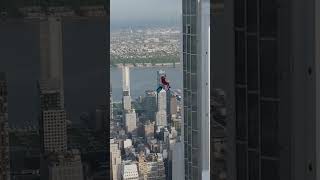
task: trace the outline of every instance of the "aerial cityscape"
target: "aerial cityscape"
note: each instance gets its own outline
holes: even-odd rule
[[[147,180],[151,179],[164,180],[180,180],[183,176],[184,169],[183,148],[184,144],[183,139],[183,131],[182,68],[181,64],[182,50],[182,42],[181,25],[177,22],[174,24],[169,24],[147,25],[149,23],[124,26],[120,28],[112,28],[112,24],[118,24],[117,20],[111,23],[110,42],[110,53],[111,83],[112,89],[119,92],[112,91],[111,95],[110,124],[110,145],[111,179],[116,180]],[[166,78],[170,83],[171,88],[167,88],[156,89],[163,86],[161,79]],[[123,10],[118,9],[114,9],[114,14],[119,14]],[[151,0],[149,4],[160,2]],[[172,3],[164,2],[167,5]],[[127,17],[129,22],[131,17]]]
[[[124,28],[113,31],[111,31],[110,38],[111,36],[110,47],[111,65],[122,63],[140,64],[144,66],[148,66],[160,63],[176,63],[180,61],[179,55],[181,55],[179,51],[181,42],[180,37],[181,32],[178,27],[154,27],[150,26],[148,27],[129,27],[125,29]]]
[[[182,163],[183,142],[181,140],[182,132],[182,107],[181,94],[174,90],[167,91],[161,90],[158,94],[155,89],[145,89],[145,96],[136,99],[132,98],[130,90],[130,68],[127,66],[122,66],[123,92],[122,102],[112,105],[110,127],[110,148],[112,168],[112,179],[155,179],[164,180],[172,178],[172,171],[178,170],[182,172],[179,168],[183,168]],[[166,71],[160,70],[153,73],[158,74],[154,80],[154,88],[160,83],[160,78],[166,75]]]
[[[220,180],[320,180],[320,110],[320,75],[320,3],[316,0],[252,0],[248,1],[234,0],[114,0],[110,3],[104,0],[9,0],[0,2],[0,180]]]

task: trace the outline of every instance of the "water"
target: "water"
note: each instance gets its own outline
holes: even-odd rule
[[[182,89],[182,69],[179,67],[174,68],[172,67],[164,67],[166,68],[158,67],[151,67],[149,68],[131,68],[130,71],[130,84],[131,94],[132,98],[136,98],[140,96],[144,96],[145,92],[145,90],[156,90],[157,86],[157,71],[161,69],[165,71],[170,82],[170,84],[172,89]],[[113,96],[112,96],[114,101],[121,101],[122,97],[122,69],[120,68],[111,68],[110,70],[110,74],[111,78],[110,81],[112,84],[112,92]]]

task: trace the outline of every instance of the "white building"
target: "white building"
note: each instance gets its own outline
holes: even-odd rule
[[[158,94],[158,103],[157,101],[158,107],[158,111],[156,113],[156,124],[157,128],[159,128],[167,126],[167,112],[166,107],[167,109],[166,96],[167,94],[165,90],[162,89]]]
[[[124,163],[122,166],[122,173],[121,171],[122,176],[122,180],[139,180],[139,177],[138,168],[137,164],[133,163],[128,164]]]
[[[167,115],[166,111],[160,110],[162,111],[158,111],[156,114],[156,124],[157,128],[159,128],[167,126]]]
[[[128,66],[123,66],[122,69],[122,79],[123,91],[128,91],[129,93],[128,95],[130,96],[130,70]]]
[[[158,107],[158,111],[164,110],[165,112],[167,108],[166,98],[167,94],[165,90],[163,88],[158,94],[157,103]]]
[[[131,104],[130,87],[130,70],[128,66],[123,66],[122,71],[122,80],[123,96],[123,110],[124,112],[132,110],[131,109]]]
[[[127,139],[123,141],[123,147],[124,149],[132,147],[132,140],[131,139]]]
[[[119,144],[117,143],[111,143],[110,146],[111,165],[112,170],[111,173],[112,180],[116,180],[120,179],[121,175],[120,173],[121,165],[121,152],[119,148]]]
[[[130,111],[132,107],[131,106],[131,96],[123,96],[123,110],[126,111]]]
[[[136,114],[134,109],[131,110],[126,112],[125,113],[125,127],[127,132],[130,133],[135,133],[137,128],[137,119]]]

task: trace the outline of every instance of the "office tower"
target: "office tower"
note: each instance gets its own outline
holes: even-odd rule
[[[110,145],[110,154],[111,164],[112,168],[111,173],[112,180],[116,180],[120,179],[121,160],[121,152],[119,148],[119,144],[117,143],[111,142]]]
[[[63,79],[62,38],[61,19],[56,17],[48,17],[48,19],[40,22],[40,52],[41,76],[38,84],[40,97],[40,133],[42,148],[41,148],[43,153],[56,152],[65,152],[67,149],[66,113],[64,109]]]
[[[171,116],[177,114],[177,100],[176,96],[172,95],[168,96],[170,97],[170,102],[169,100],[170,106],[167,108],[171,110],[169,112],[170,114],[169,115]]]
[[[184,164],[183,147],[183,142],[176,142],[171,149],[172,153],[172,180],[184,180]]]
[[[53,154],[48,157],[48,180],[83,180],[84,178],[83,169],[80,154],[81,153],[77,150],[71,150],[64,154],[57,154],[55,155]]]
[[[41,80],[55,79],[58,83],[60,89],[63,89],[63,53],[62,30],[62,19],[58,17],[53,17],[49,16],[47,19],[43,19],[40,23],[40,59],[41,63],[40,70],[41,74],[40,75]]]
[[[225,93],[222,89],[214,89],[211,97],[211,102],[210,106],[211,106],[210,112],[211,118],[211,127],[210,140],[211,144],[210,151],[210,176],[212,179],[223,180],[227,180],[227,155],[228,151],[226,143],[228,140],[226,125],[230,119],[228,119],[230,115],[228,114]]]
[[[137,164],[133,162],[125,162],[122,164],[122,168],[121,170],[122,178],[120,179],[125,180],[139,180],[139,174]]]
[[[171,126],[175,128],[177,131],[180,136],[182,133],[182,129],[183,125],[182,124],[182,120],[181,116],[172,115],[171,118]]]
[[[166,91],[162,89],[158,94],[158,99],[157,106],[158,104],[158,109],[156,113],[156,126],[159,127],[163,127],[167,126],[167,110],[166,112],[167,107],[166,100],[166,96],[167,92]]]
[[[301,179],[310,180],[319,179],[319,115],[318,111],[319,105],[319,30],[320,5],[318,1],[312,0],[300,1],[296,0],[290,1],[281,0],[269,1],[248,1],[228,0],[215,12],[216,8],[212,8],[212,13],[215,18],[213,22],[216,28],[212,30],[213,53],[212,76],[213,88],[222,88],[226,93],[226,102],[232,105],[229,109],[235,113],[227,124],[227,134],[228,138],[227,147],[227,179],[272,179],[277,180],[284,179],[297,180]]]
[[[127,66],[123,66],[122,72],[123,94],[123,110],[126,111],[131,109],[131,104],[130,87],[130,76],[129,67]]]
[[[126,132],[129,133],[136,133],[137,127],[137,120],[136,113],[134,109],[131,110],[127,111],[126,111],[124,115],[125,123]]]
[[[148,168],[147,163],[145,158],[145,154],[144,156],[143,152],[141,152],[138,157],[138,167],[140,179],[146,179],[148,178],[147,174],[148,176]]]
[[[146,156],[142,153],[140,153],[138,157],[138,162],[139,174],[142,180],[143,179],[152,179],[165,180],[166,178],[164,163],[162,157],[161,158],[160,154],[150,154]]]
[[[183,11],[183,72],[184,116],[184,151],[185,179],[209,179],[209,147],[210,143],[209,136],[209,129],[210,125],[209,116],[209,82],[208,82],[210,73],[209,70],[210,63],[209,62],[210,55],[209,48],[209,36],[210,4],[208,0],[192,0],[190,1],[182,1]]]
[[[167,95],[165,90],[163,89],[158,93],[158,97],[157,106],[158,104],[157,108],[158,106],[157,110],[160,111],[166,111],[167,107],[166,98]]]
[[[170,114],[171,114],[170,112],[171,108],[170,110],[171,104],[170,105],[171,99],[171,91],[167,91],[166,94],[166,110],[167,118],[167,122],[170,122]],[[157,88],[162,85],[161,81],[161,77],[164,76],[166,76],[166,72],[163,70],[158,70],[157,73]],[[159,101],[159,99],[157,96],[157,101]]]
[[[7,98],[8,94],[7,87],[7,82],[5,73],[1,72],[0,73],[0,133],[0,179],[3,180],[10,180],[10,159],[9,148],[9,138],[8,127],[9,129],[8,122],[8,105]]]
[[[144,129],[143,133],[144,132],[143,134],[145,138],[151,137],[152,139],[154,136],[154,131],[155,123],[150,121],[147,121],[144,125]]]
[[[107,107],[105,105],[101,105],[96,108],[95,117],[94,130],[99,131],[101,132],[105,130],[106,126],[108,125],[107,122]]]
[[[123,66],[122,70],[123,86],[123,92],[127,92],[128,94],[126,95],[130,96],[130,71],[128,66]]]
[[[145,92],[145,96],[143,100],[144,107],[146,116],[147,119],[153,121],[155,120],[155,114],[157,110],[157,99],[156,92],[152,90],[146,90]]]

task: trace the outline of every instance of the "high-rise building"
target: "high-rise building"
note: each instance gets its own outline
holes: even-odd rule
[[[319,179],[319,101],[319,65],[320,5],[318,1],[312,0],[301,1],[297,0],[288,1],[284,0],[261,1],[255,0],[249,1],[225,0],[211,6],[213,18],[212,41],[211,79],[213,88],[221,88],[226,94],[226,102],[230,105],[229,109],[234,112],[227,124],[227,179],[254,179],[258,180],[265,179],[272,179],[277,180],[284,179],[297,180],[301,179],[310,180]]]
[[[172,95],[170,95],[170,102],[169,100],[170,106],[167,108],[170,109],[169,114],[167,115],[173,116],[171,115],[176,115],[177,113],[177,100],[176,96]]]
[[[172,158],[172,166],[171,164],[172,170],[171,168],[172,176],[172,180],[184,180],[184,166],[183,147],[183,142],[177,142],[173,144],[171,148]]]
[[[143,100],[143,101],[146,117],[149,120],[154,121],[155,119],[155,114],[157,110],[157,99],[156,92],[152,90],[148,90],[145,92],[145,96]]]
[[[139,153],[138,162],[139,174],[141,178],[142,179],[146,179],[144,180],[150,179],[165,180],[166,178],[164,163],[162,157],[161,158],[160,154],[150,154],[146,156],[142,153],[140,155]]]
[[[122,72],[123,94],[123,110],[124,112],[128,110],[131,110],[131,104],[130,87],[130,71],[128,66],[123,66]]]
[[[171,107],[171,93],[172,95],[171,91],[166,91],[166,106],[167,122],[170,122],[170,117],[171,111],[170,113]],[[161,77],[164,76],[166,76],[166,72],[163,70],[158,70],[157,73],[157,87],[161,86],[162,85],[161,81]],[[159,101],[159,95],[157,98],[157,101]]]
[[[209,147],[210,143],[209,136],[209,129],[210,125],[209,116],[209,94],[210,90],[209,83],[209,77],[210,73],[209,69],[210,65],[209,61],[210,55],[209,49],[210,47],[209,35],[210,29],[209,20],[210,22],[210,4],[209,0],[193,0],[189,1],[182,1],[183,27],[183,72],[184,116],[184,151],[185,179],[203,179],[205,180],[210,179],[209,174]]]
[[[40,132],[42,148],[42,153],[57,152],[65,152],[67,149],[67,134],[66,113],[64,109],[63,79],[63,68],[62,45],[62,35],[61,18],[55,17],[48,17],[48,19],[40,22],[40,43],[41,49],[40,53],[41,63],[41,75],[38,86],[39,86],[40,102]]]
[[[107,119],[106,121],[107,117],[106,118],[107,114],[107,107],[105,105],[101,105],[96,108],[95,117],[94,128],[96,131],[100,131],[100,132],[104,131],[106,127],[108,125],[107,123]]]
[[[119,145],[120,144],[112,142],[114,143],[110,143],[110,147],[111,165],[112,166],[111,173],[112,180],[116,180],[120,179],[121,160],[121,152],[119,148]]]
[[[158,109],[156,113],[156,126],[159,127],[163,127],[167,126],[167,108],[166,97],[167,93],[166,91],[162,89],[158,94],[158,100],[157,105],[158,103]]]
[[[145,138],[152,137],[154,137],[154,131],[155,123],[150,121],[147,121],[144,125],[143,129],[144,128],[143,132],[144,132],[143,134]]]
[[[71,150],[64,154],[51,155],[47,158],[48,162],[48,180],[82,180],[84,179],[83,168],[79,151],[77,150]]]
[[[8,105],[7,98],[8,94],[7,87],[7,82],[5,73],[0,72],[0,133],[0,180],[10,180],[10,164],[9,143],[9,138],[8,127],[9,129],[8,122]]]
[[[157,110],[160,111],[166,111],[167,107],[166,98],[167,95],[165,90],[163,89],[158,93],[158,97],[157,106],[158,104],[157,108],[158,106]]]
[[[226,101],[225,92],[220,89],[212,89],[211,100],[211,127],[210,140],[211,144],[210,151],[210,174],[212,179],[223,180],[227,180],[227,155],[228,151],[226,142],[228,141],[227,130],[226,125],[230,119],[230,115],[228,114]]]
[[[134,109],[130,110],[125,112],[125,118],[124,116],[125,122],[125,126],[127,134],[128,133],[136,133],[137,129],[137,118],[136,113]]]

